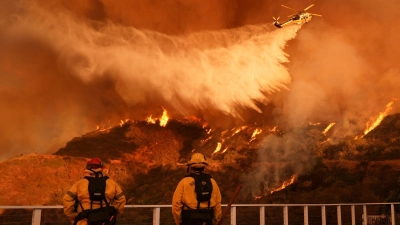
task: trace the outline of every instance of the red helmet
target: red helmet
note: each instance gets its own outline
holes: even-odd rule
[[[102,159],[97,158],[93,158],[89,161],[88,162],[86,168],[86,169],[90,169],[88,170],[94,169],[103,168],[104,166],[101,160]]]

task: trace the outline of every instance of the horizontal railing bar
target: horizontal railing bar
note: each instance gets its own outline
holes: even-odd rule
[[[349,206],[378,205],[381,205],[400,204],[400,202],[390,202],[386,203],[351,203],[317,204],[232,204],[232,206],[241,207],[262,207],[260,206],[269,207],[282,207],[286,206],[290,207],[299,206],[303,207],[306,206]],[[60,209],[64,207],[61,205],[45,206],[37,205],[31,206],[0,206],[0,209]],[[172,205],[125,205],[125,208],[168,208],[172,207]],[[223,207],[225,207],[229,204],[222,204]]]
[[[389,202],[387,203],[340,203],[326,204],[320,203],[322,204],[232,204],[232,206],[245,207],[265,206],[290,206],[288,207],[297,206],[340,206],[348,206],[357,205],[361,206],[366,205],[385,205],[396,204],[400,204],[400,202]]]
[[[60,208],[60,209],[64,207],[60,205],[48,206],[43,206],[37,205],[35,206],[0,206],[0,209],[55,209]]]

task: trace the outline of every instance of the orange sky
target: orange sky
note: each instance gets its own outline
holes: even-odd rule
[[[108,125],[118,124],[120,119],[133,118],[143,119],[149,115],[161,114],[164,106],[171,116],[196,115],[215,125],[238,125],[257,121],[289,127],[297,126],[310,122],[336,122],[336,139],[363,131],[367,120],[385,110],[385,105],[399,95],[399,69],[397,61],[400,51],[397,42],[400,38],[398,13],[400,4],[393,0],[380,2],[368,0],[360,1],[321,1],[203,0],[167,0],[161,1],[117,0],[76,0],[62,1],[40,0],[33,1],[3,0],[0,5],[0,147],[3,153],[0,160],[19,154],[37,151],[43,153],[52,152],[65,145],[66,141],[95,129],[97,124]],[[279,17],[282,22],[293,12],[279,5],[283,4],[299,10],[315,3],[309,11],[321,15],[299,29],[293,26],[278,30],[272,24],[272,17]],[[399,112],[395,102],[393,112]],[[254,99],[265,104],[254,104]]]

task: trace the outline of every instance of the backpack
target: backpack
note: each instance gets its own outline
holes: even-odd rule
[[[110,206],[110,202],[108,202],[105,196],[106,184],[107,176],[99,177],[97,173],[95,177],[90,177],[86,176],[85,179],[89,180],[88,189],[91,202],[90,205],[90,209],[85,210],[80,202],[81,206],[83,210],[78,216],[78,220],[83,218],[87,218],[87,225],[108,225],[115,224],[117,211],[114,206]],[[95,201],[100,203],[100,208],[96,209],[92,209],[92,205]],[[105,205],[103,208],[103,202],[104,201]]]
[[[204,222],[208,225],[208,224],[212,224],[213,213],[213,209],[210,209],[210,203],[212,192],[212,188],[211,175],[204,173],[192,173],[184,177],[193,177],[195,181],[195,189],[197,201],[198,201],[196,210],[182,210],[182,219],[186,221],[190,224],[195,224]],[[200,203],[206,201],[208,202],[208,209],[199,209]]]
[[[199,210],[200,202],[204,202],[207,201],[208,203],[208,210],[210,207],[210,203],[212,191],[211,175],[210,174],[202,173],[192,173],[186,176],[187,177],[193,177],[195,181],[195,187],[196,197],[198,202],[197,207]]]

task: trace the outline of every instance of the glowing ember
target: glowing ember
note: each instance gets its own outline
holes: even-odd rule
[[[271,193],[276,192],[284,189],[288,186],[294,183],[296,176],[294,175],[292,175],[291,178],[283,182],[283,184],[279,187],[271,190],[270,193],[273,194]]]
[[[386,107],[385,111],[380,113],[380,114],[376,120],[373,120],[371,117],[370,121],[367,122],[367,127],[364,131],[364,137],[367,134],[377,126],[379,125],[386,115],[388,115],[392,109],[392,105],[394,104],[394,101],[398,100],[397,98],[393,98],[393,100],[386,105]]]
[[[207,139],[201,140],[199,146],[201,146],[208,142],[210,139],[211,141],[212,136],[208,137]]]
[[[330,141],[330,138],[329,138],[326,140],[321,142],[320,144],[326,143]]]
[[[220,151],[222,146],[223,145],[219,142],[218,141],[217,147],[213,153],[214,154]]]
[[[264,196],[255,196],[255,198],[254,196],[255,200],[262,198]]]
[[[326,134],[330,129],[331,127],[335,125],[335,123],[330,123],[325,129],[323,132],[324,135],[326,135]]]
[[[167,111],[164,109],[162,117],[160,119],[160,126],[165,127],[169,119],[167,115]]]
[[[257,128],[258,129],[254,129],[256,130],[254,131],[251,138],[249,142],[251,142],[256,139],[256,136],[262,132],[262,130]]]
[[[270,128],[270,132],[277,132],[277,130],[278,126],[273,127],[271,130]]]
[[[221,152],[224,153],[226,152],[228,148],[226,148]]]

